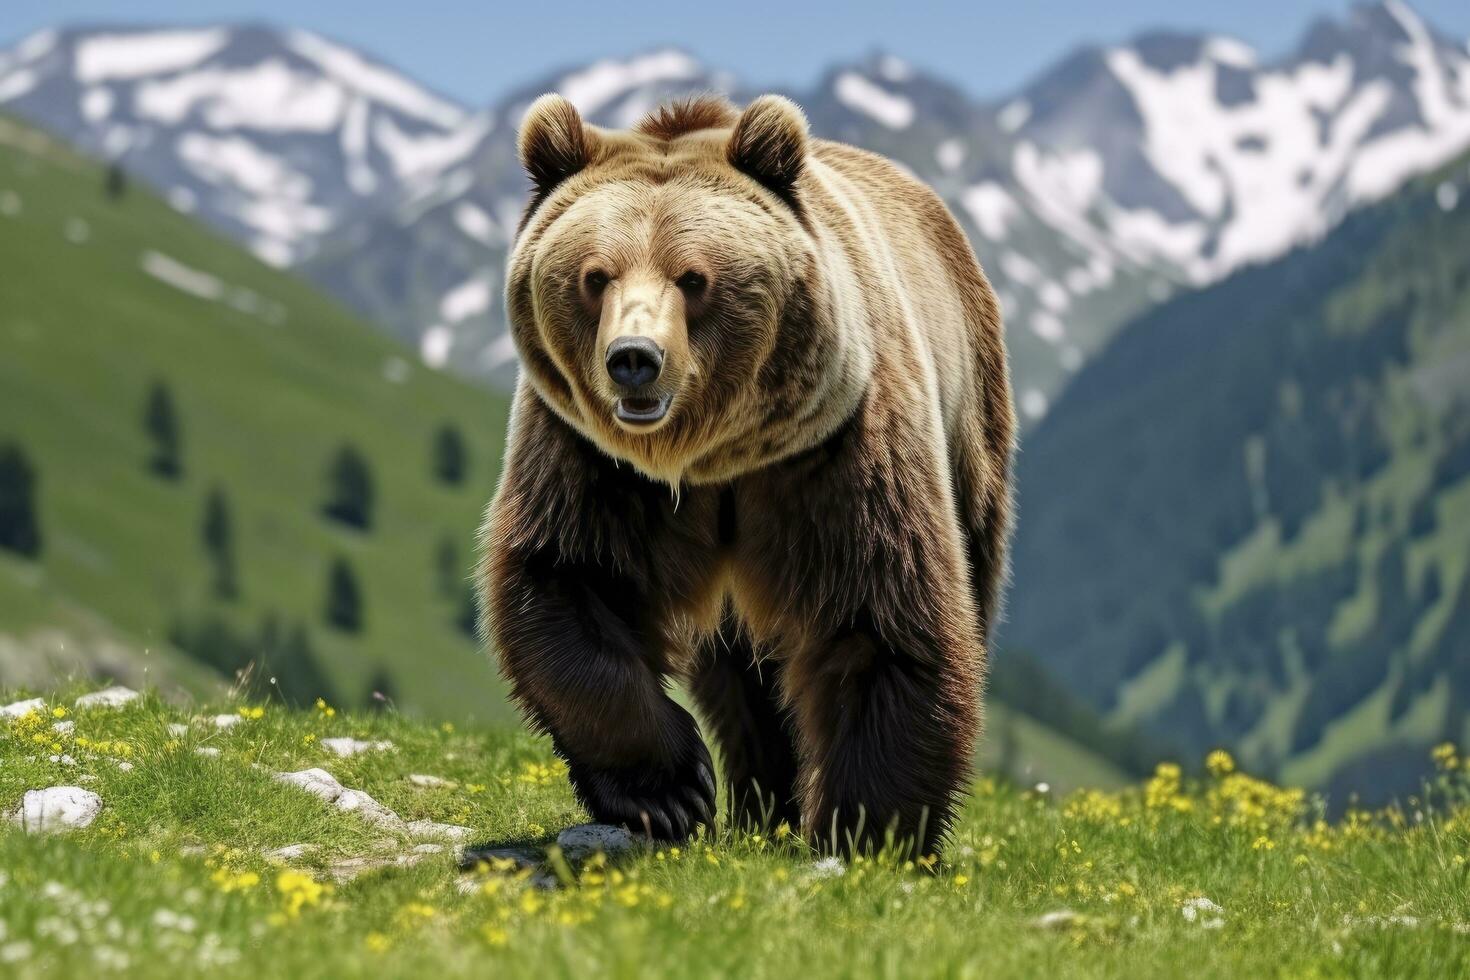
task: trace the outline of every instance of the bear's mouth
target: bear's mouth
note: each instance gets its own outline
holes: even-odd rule
[[[652,397],[625,397],[617,399],[615,413],[619,421],[634,425],[649,425],[662,420],[668,411],[671,400],[670,394]]]

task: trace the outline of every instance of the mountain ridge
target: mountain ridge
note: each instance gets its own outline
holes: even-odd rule
[[[997,286],[1007,315],[1020,405],[1028,424],[1040,418],[1074,373],[1126,320],[1181,288],[1208,282],[1322,235],[1344,215],[1470,144],[1470,55],[1395,1],[1315,20],[1287,53],[1265,60],[1241,41],[1208,32],[1142,31],[1126,43],[1077,48],[1001,99],[982,99],[881,49],[833,65],[809,89],[786,91],[806,108],[816,134],[886,153],[933,185],[956,212]],[[526,189],[514,156],[514,129],[525,104],[545,90],[562,90],[596,125],[627,126],[662,99],[700,90],[722,91],[743,102],[761,89],[667,45],[550,72],[476,108],[445,100],[378,60],[308,32],[253,24],[188,64],[172,63],[111,83],[80,71],[75,49],[89,38],[74,31],[34,35],[0,55],[0,105],[120,163],[276,264],[289,265],[415,347],[426,362],[508,385],[516,364],[505,326],[498,278]],[[441,104],[414,121],[383,100],[385,81],[364,87],[360,61]],[[300,126],[261,128],[246,85],[253,82],[278,117],[296,113]],[[152,134],[124,145],[118,126]]]

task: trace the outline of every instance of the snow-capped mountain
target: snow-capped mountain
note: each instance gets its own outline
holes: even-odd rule
[[[1470,145],[1470,49],[1435,32],[1399,0],[1390,0],[1312,25],[1294,51],[1271,62],[1229,37],[1154,33],[1121,45],[1078,50],[1007,99],[986,103],[888,53],[833,67],[812,90],[787,92],[807,109],[815,134],[864,146],[900,161],[937,189],[960,217],[1005,304],[1021,409],[1035,420],[1071,374],[1128,318],[1179,288],[1208,282],[1322,236],[1346,213]],[[595,124],[626,127],[664,98],[695,91],[722,90],[740,102],[762,90],[757,82],[717,73],[683,51],[663,50],[577,67],[535,82],[472,114],[355,53],[308,34],[258,27],[180,32],[73,31],[32,37],[0,57],[0,104],[102,153],[121,153],[128,167],[277,261],[285,261],[418,347],[425,361],[508,382],[515,354],[504,332],[500,274],[528,186],[515,161],[514,132],[525,106],[542,91],[562,91]]]
[[[515,353],[504,325],[502,270],[527,197],[528,185],[516,158],[516,126],[532,100],[547,90],[561,91],[593,124],[628,128],[662,101],[693,91],[735,91],[734,78],[712,72],[684,52],[663,50],[624,60],[607,60],[569,70],[512,92],[479,116],[481,129],[472,149],[433,178],[418,182],[386,208],[363,212],[333,235],[317,256],[301,266],[304,274],[364,312],[386,322],[433,366],[447,365],[509,385],[515,376]]]
[[[264,259],[278,265],[292,264],[311,254],[319,240],[356,209],[395,199],[418,179],[434,173],[478,141],[484,120],[373,60],[309,32],[244,26],[183,29],[115,28],[41,31],[0,55],[0,107],[39,123],[91,153],[115,161],[160,189],[181,210],[193,211],[250,246]]]

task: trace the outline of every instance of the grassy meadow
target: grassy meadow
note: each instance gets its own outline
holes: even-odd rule
[[[917,865],[878,858],[845,863],[820,857],[782,828],[767,837],[727,826],[681,847],[652,847],[570,863],[552,846],[540,872],[500,858],[462,871],[455,849],[331,806],[272,775],[320,767],[349,789],[362,790],[401,818],[467,827],[469,843],[545,849],[561,830],[584,819],[547,744],[513,729],[430,724],[387,711],[369,714],[235,702],[187,710],[150,695],[117,709],[77,709],[74,690],[0,723],[0,810],[14,810],[26,790],[69,784],[97,793],[104,805],[90,826],[55,834],[0,830],[0,970],[17,977],[66,975],[513,976],[1243,976],[1454,976],[1470,966],[1470,769],[1451,746],[1436,750],[1440,776],[1427,793],[1393,809],[1323,821],[1318,800],[1241,774],[1226,754],[1212,755],[1198,781],[1168,763],[1140,785],[1059,795],[981,777],[942,858]],[[335,737],[361,740],[366,750],[342,758],[327,749]]]
[[[212,618],[253,639],[267,619],[304,631],[322,670],[344,702],[363,703],[373,682],[386,678],[399,702],[449,717],[508,717],[489,665],[459,623],[475,530],[498,473],[506,420],[505,398],[419,364],[417,357],[290,274],[272,268],[136,185],[116,199],[105,194],[104,169],[33,130],[0,116],[0,444],[15,443],[34,461],[43,548],[35,561],[0,553],[0,675],[13,684],[41,684],[72,669],[208,694],[220,690],[221,674],[203,668],[173,642],[173,626]],[[354,446],[368,462],[372,484],[372,524],[365,532],[324,518],[330,463],[344,445]],[[238,594],[223,602],[211,593],[211,567],[200,538],[207,498],[217,488],[229,502]],[[180,433],[182,473],[174,480],[152,473],[144,406],[155,383],[168,386]],[[350,564],[361,590],[362,626],[349,634],[324,622],[328,568],[338,558]],[[458,429],[466,445],[467,472],[461,484],[447,485],[430,472],[435,433],[445,423]],[[453,548],[450,588],[441,583],[440,548],[446,540]]]

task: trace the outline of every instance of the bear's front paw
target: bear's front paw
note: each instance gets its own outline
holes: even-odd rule
[[[686,751],[671,764],[594,769],[573,763],[569,765],[569,774],[582,802],[594,819],[600,822],[624,826],[658,840],[678,842],[690,838],[698,824],[713,826],[716,802],[716,786],[708,749],[696,738]]]

